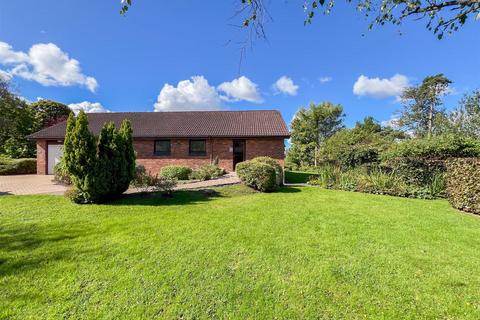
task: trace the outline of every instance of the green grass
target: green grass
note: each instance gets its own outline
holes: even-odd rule
[[[318,318],[355,319],[445,319],[480,319],[480,218],[453,210],[444,200],[431,201],[326,190],[314,187],[284,188],[275,193],[260,194],[235,185],[207,193],[202,191],[178,192],[170,199],[159,196],[129,196],[109,205],[74,205],[62,197],[48,196],[0,196],[0,319],[90,318],[129,319],[161,317],[165,318],[306,319]]]
[[[311,176],[316,175],[315,173],[304,172],[298,171],[285,171],[285,182],[288,183],[307,183],[310,179]]]

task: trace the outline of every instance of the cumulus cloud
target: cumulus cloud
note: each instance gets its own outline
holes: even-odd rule
[[[12,77],[12,75],[8,72],[0,69],[0,79],[5,81],[9,81]]]
[[[333,78],[328,76],[323,76],[325,77],[320,77],[319,79],[320,83],[323,83],[321,84],[329,82],[333,80]]]
[[[57,46],[52,43],[43,44],[45,43],[34,44],[27,53],[19,51],[15,51],[8,43],[0,42],[0,64],[10,67],[6,72],[11,76],[17,76],[28,80],[35,81],[45,86],[69,86],[78,85],[83,86],[94,92],[98,86],[96,79],[92,77],[84,75],[81,71],[80,64],[78,60],[71,58]]]
[[[110,112],[110,110],[106,109],[98,102],[94,102],[82,101],[84,102],[68,104],[70,105],[67,106],[76,114],[77,114],[81,111],[79,110],[83,110],[87,113],[99,113]]]
[[[399,129],[400,127],[400,118],[398,117],[393,116],[389,119],[381,122],[381,125],[384,127],[389,127],[395,129]]]
[[[400,74],[396,74],[390,78],[369,78],[365,75],[361,75],[354,84],[353,89],[353,94],[360,96],[369,96],[375,98],[397,97],[400,96],[404,89],[410,85],[409,80],[406,76]]]
[[[167,83],[162,88],[158,96],[157,101],[154,105],[155,111],[166,111],[189,110],[217,110],[221,108],[221,100],[215,88],[209,84],[207,80],[202,76],[194,76],[187,80],[179,81],[176,87]]]
[[[299,86],[295,84],[294,83],[292,79],[286,76],[282,76],[274,83],[273,88],[278,92],[280,92],[287,95],[293,96],[297,95],[297,92],[299,88]]]
[[[225,94],[219,97],[222,99],[230,102],[234,102],[243,100],[256,103],[264,102],[258,90],[258,86],[253,82],[245,76],[240,77],[229,82],[225,82],[219,85],[217,89]]]

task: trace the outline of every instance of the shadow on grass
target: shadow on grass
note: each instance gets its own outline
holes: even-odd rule
[[[201,203],[212,200],[214,198],[222,197],[222,194],[216,190],[212,189],[203,189],[199,190],[181,190],[175,191],[170,197],[159,192],[127,194],[118,199],[105,204],[108,205],[113,205],[128,206],[132,205],[155,206],[183,205]]]
[[[17,274],[41,267],[46,264],[61,260],[74,260],[79,253],[79,250],[72,251],[69,247],[69,241],[88,235],[87,231],[79,229],[71,230],[72,229],[53,228],[47,232],[39,232],[28,227],[4,228],[3,226],[0,230],[0,252],[3,256],[0,260],[0,276],[12,274]],[[45,246],[55,248],[41,254],[34,250]]]
[[[301,189],[297,187],[291,187],[286,186],[279,188],[280,189],[274,191],[273,193],[296,193],[301,192]]]

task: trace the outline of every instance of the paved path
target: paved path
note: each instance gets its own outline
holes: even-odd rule
[[[39,194],[62,195],[68,188],[68,186],[57,184],[52,181],[53,177],[52,175],[12,175],[8,176],[0,176],[0,195],[32,195]],[[206,181],[202,181],[189,183],[179,184],[176,189],[192,189],[218,186],[236,184],[240,182],[235,173],[229,173],[220,178]],[[134,189],[129,189],[127,193],[136,192],[138,191]]]
[[[47,194],[62,195],[66,191],[68,187],[66,186],[57,184],[52,181],[53,177],[52,175],[10,175],[8,176],[0,176],[0,195],[10,194],[17,195],[22,195]]]

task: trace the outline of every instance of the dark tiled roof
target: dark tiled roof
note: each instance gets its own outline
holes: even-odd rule
[[[137,112],[115,113],[87,113],[90,129],[98,136],[104,123],[112,120],[118,128],[124,119],[130,120],[133,128],[133,136],[137,138],[178,137],[289,137],[289,132],[280,112],[273,110],[266,110],[262,111],[202,111],[180,112]],[[33,139],[60,139],[64,138],[66,127],[66,121],[52,126],[28,136]]]

